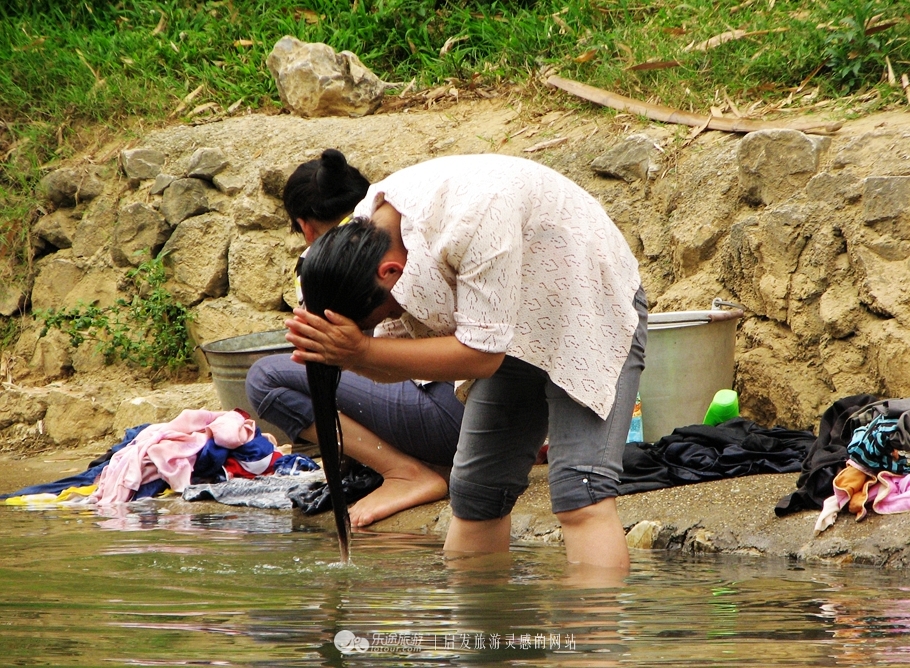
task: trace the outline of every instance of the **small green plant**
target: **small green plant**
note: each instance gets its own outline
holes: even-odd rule
[[[833,9],[842,15],[834,30],[826,37],[824,54],[833,80],[849,92],[875,80],[883,70],[887,53],[883,40],[883,35],[875,32],[873,26],[878,10],[875,2],[871,0],[841,0],[833,4]]]
[[[77,347],[87,340],[97,341],[97,349],[109,364],[119,361],[149,369],[175,371],[192,363],[193,344],[187,327],[193,315],[164,288],[165,272],[162,253],[126,273],[133,283],[131,299],[118,299],[113,306],[101,308],[94,305],[79,304],[70,310],[36,312],[34,316],[45,323],[40,336],[55,328],[68,335],[72,346]]]

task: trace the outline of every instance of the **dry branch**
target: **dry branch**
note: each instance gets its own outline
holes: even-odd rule
[[[761,130],[774,129],[794,129],[809,133],[826,134],[835,132],[843,126],[841,122],[787,122],[757,121],[740,118],[732,119],[706,116],[637,100],[558,76],[552,75],[546,79],[548,84],[589,101],[621,111],[643,116],[656,121],[685,125],[698,128],[703,126],[708,129],[728,132],[745,133]]]

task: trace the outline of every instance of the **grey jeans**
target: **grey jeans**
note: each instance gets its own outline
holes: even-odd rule
[[[614,405],[606,420],[571,398],[564,390],[553,383],[546,372],[521,360],[507,356],[499,370],[489,378],[476,381],[469,393],[450,482],[450,495],[453,514],[460,519],[471,520],[499,519],[510,513],[518,497],[528,487],[528,476],[540,447],[549,434],[548,462],[551,506],[554,513],[578,509],[618,495],[623,453],[644,363],[647,334],[647,302],[641,287],[633,300],[640,321],[617,381]]]
[[[403,452],[423,461],[445,467],[450,466],[455,452],[464,407],[454,394],[453,383],[437,382],[419,385],[411,381],[389,384],[376,383],[351,372],[343,372],[337,389],[336,398],[338,410]],[[314,415],[305,366],[292,361],[288,355],[270,355],[256,361],[247,374],[246,391],[252,407],[264,419],[281,428],[292,442],[297,441],[298,434],[313,423]]]

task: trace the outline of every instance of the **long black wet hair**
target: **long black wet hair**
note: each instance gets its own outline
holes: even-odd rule
[[[346,224],[332,229],[322,236],[311,246],[304,261],[298,268],[305,309],[323,318],[327,309],[358,322],[362,321],[387,299],[388,291],[377,283],[377,271],[382,258],[391,246],[391,237],[366,218],[356,218]],[[341,461],[343,454],[343,436],[336,403],[336,393],[342,368],[317,362],[305,362],[313,407],[318,444],[332,502],[342,561],[349,562],[350,522],[342,484]]]
[[[287,181],[283,193],[284,206],[290,217],[292,231],[301,233],[297,219],[314,220],[325,223],[335,222],[353,210],[357,203],[365,197],[370,184],[360,171],[348,164],[344,155],[336,149],[325,149],[320,158],[300,164]]]

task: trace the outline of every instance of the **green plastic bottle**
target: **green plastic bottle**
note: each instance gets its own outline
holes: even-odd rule
[[[729,389],[723,389],[716,392],[712,401],[707,410],[704,420],[704,424],[714,426],[733,418],[739,416],[739,412],[738,395],[736,391]]]

